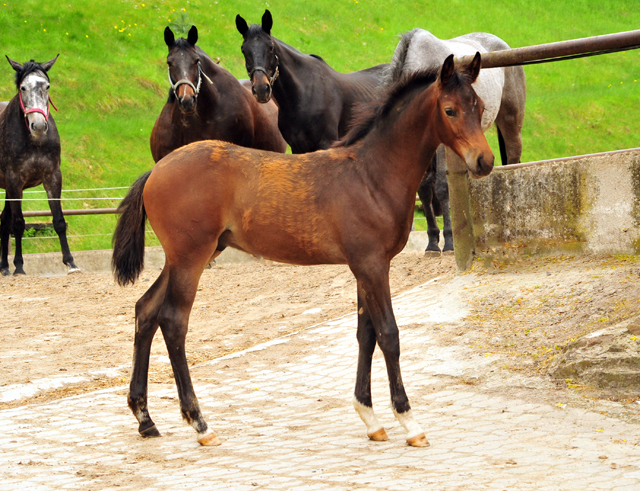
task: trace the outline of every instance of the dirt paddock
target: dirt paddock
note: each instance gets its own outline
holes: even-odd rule
[[[122,288],[115,284],[110,274],[83,274],[60,277],[0,277],[0,302],[2,309],[0,360],[0,409],[41,402],[128,382],[132,351],[135,303],[157,276],[159,270],[145,271],[134,287]],[[640,258],[603,255],[522,260],[507,266],[474,264],[471,284],[462,293],[469,310],[454,331],[455,340],[487,356],[502,356],[504,370],[544,377],[552,358],[569,342],[586,333],[611,325],[637,314],[640,307]],[[303,267],[256,262],[245,264],[218,266],[203,273],[190,321],[187,351],[190,363],[197,364],[268,341],[355,310],[355,280],[346,266],[325,266]],[[426,258],[415,252],[404,252],[392,261],[391,288],[394,295],[438,277],[444,283],[456,277],[454,257]],[[160,333],[152,346],[151,382],[171,382],[172,374]],[[586,397],[612,398],[572,384]],[[568,384],[559,384],[558,390],[568,390]]]

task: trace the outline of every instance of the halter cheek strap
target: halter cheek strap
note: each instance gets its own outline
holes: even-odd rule
[[[175,96],[178,97],[177,92],[180,85],[187,85],[191,87],[194,91],[196,98],[199,94],[200,89],[203,75],[209,84],[213,84],[210,78],[204,72],[201,67],[200,62],[198,62],[198,83],[196,87],[190,80],[186,79],[181,79],[174,83],[171,77],[170,68],[168,74],[168,78]]]
[[[28,124],[27,115],[31,113],[39,113],[43,115],[47,121],[50,113],[49,106],[49,102],[57,112],[58,111],[57,107],[56,107],[51,99],[50,95],[48,95],[48,101],[47,108],[46,112],[40,108],[36,108],[26,109],[23,102],[22,96],[22,92],[20,90],[19,95],[19,100],[21,108],[24,114],[24,120],[28,130],[30,125]]]
[[[268,73],[265,67],[259,66],[255,66],[252,70],[248,72],[249,79],[252,80],[253,74],[257,71],[262,71],[267,77],[271,86],[277,79],[279,75],[279,59],[277,55],[275,55],[276,62],[276,66],[274,71],[273,76],[269,77]]]

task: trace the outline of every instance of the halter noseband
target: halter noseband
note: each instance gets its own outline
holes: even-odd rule
[[[28,131],[29,129],[29,124],[27,119],[27,115],[31,113],[38,113],[42,114],[45,118],[45,120],[48,120],[50,112],[48,107],[50,103],[56,111],[59,111],[51,99],[50,95],[48,93],[48,99],[47,110],[46,112],[40,108],[36,108],[26,109],[23,102],[22,96],[22,92],[19,90],[19,98],[20,106],[24,114],[24,118]]]
[[[277,55],[275,55],[276,62],[276,66],[274,71],[273,76],[269,77],[267,70],[263,66],[258,66],[254,67],[251,71],[248,71],[248,75],[250,80],[252,80],[253,74],[257,71],[262,71],[267,77],[271,86],[272,86],[277,79],[279,75],[279,59]]]
[[[175,96],[178,98],[177,89],[182,85],[187,85],[191,87],[194,91],[196,98],[199,94],[202,80],[202,75],[210,84],[214,84],[202,69],[199,60],[198,62],[198,82],[196,87],[189,79],[181,79],[174,83],[171,77],[170,68],[168,74],[169,81],[171,85],[171,89],[173,90]]]

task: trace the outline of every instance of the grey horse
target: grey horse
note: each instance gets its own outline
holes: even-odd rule
[[[481,128],[485,131],[494,123],[496,124],[502,163],[504,165],[519,163],[522,151],[522,130],[526,99],[526,83],[524,69],[520,66],[499,68],[483,69],[473,85],[474,89],[485,105]],[[458,57],[464,55],[509,49],[509,45],[495,35],[480,32],[468,34],[447,40],[441,40],[426,30],[416,28],[402,35],[383,80],[384,85],[391,84],[404,76],[427,68],[440,66],[448,55],[453,54]],[[441,209],[444,223],[444,253],[453,251],[453,237],[449,209],[449,198],[446,174],[446,161],[444,148],[439,148],[433,159],[431,169],[427,171],[418,191],[427,220],[429,242],[426,249],[426,255],[440,255],[440,249],[438,245],[440,232],[434,217]]]

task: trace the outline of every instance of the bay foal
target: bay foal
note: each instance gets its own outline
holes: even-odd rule
[[[406,441],[413,446],[429,445],[423,431],[414,418],[401,378],[399,336],[391,302],[389,274],[390,260],[404,248],[411,229],[416,191],[434,151],[441,144],[447,145],[465,161],[472,176],[485,176],[492,170],[494,158],[481,129],[483,105],[471,86],[478,74],[481,62],[479,53],[468,67],[456,69],[452,56],[445,61],[440,72],[432,70],[401,80],[335,148],[299,155],[283,155],[249,149],[217,141],[200,141],[174,151],[135,182],[121,205],[122,214],[114,235],[113,267],[116,279],[121,286],[135,281],[143,267],[145,222],[148,218],[167,256],[161,275],[137,303],[133,368],[128,403],[139,423],[139,433],[144,436],[159,436],[147,408],[147,382],[151,341],[159,326],[162,331],[174,371],[183,417],[196,429],[201,445],[220,444],[202,416],[191,381],[185,351],[188,320],[201,275],[206,265],[228,246],[275,261],[302,265],[325,264],[347,264],[357,279],[359,355],[354,405],[366,426],[369,439],[387,440],[387,434],[374,415],[371,396],[371,361],[376,344],[380,346],[386,362],[393,410],[406,431]]]

